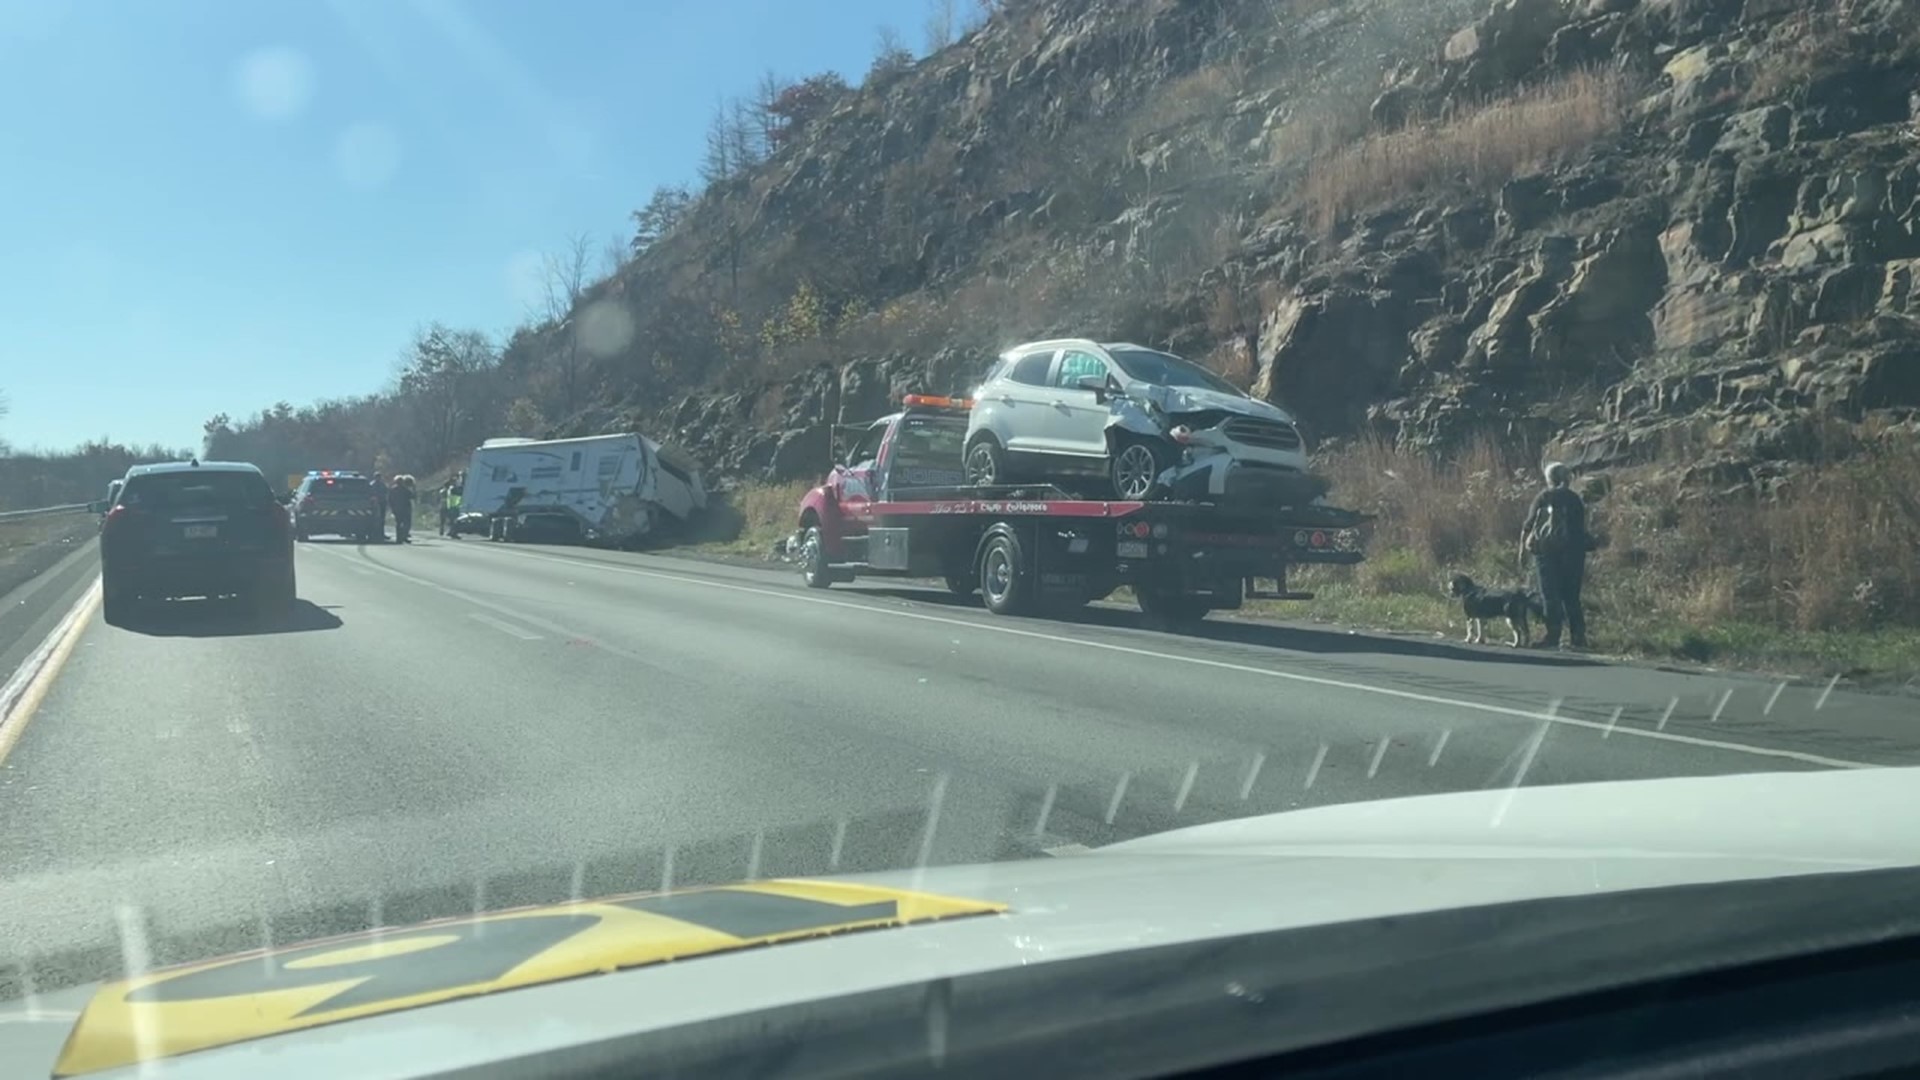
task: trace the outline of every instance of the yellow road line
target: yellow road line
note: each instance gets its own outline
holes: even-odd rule
[[[100,584],[97,577],[87,591],[15,674],[0,699],[0,762],[4,762],[48,692],[55,679],[71,655],[83,631],[102,601]]]

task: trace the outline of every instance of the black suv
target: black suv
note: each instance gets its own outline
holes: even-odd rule
[[[262,614],[279,614],[290,608],[296,593],[291,523],[288,512],[260,470],[250,464],[194,461],[137,466],[130,469],[100,528],[104,617],[111,624],[124,623],[139,600],[194,596],[240,596],[251,601]]]
[[[384,538],[384,523],[380,499],[367,475],[348,471],[308,472],[293,495],[293,520],[296,538],[303,543],[315,535],[328,534],[356,537],[363,542],[373,542]]]

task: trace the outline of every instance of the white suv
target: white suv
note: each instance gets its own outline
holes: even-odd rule
[[[1324,481],[1307,472],[1306,444],[1292,418],[1283,410],[1254,399],[1204,368],[1170,354],[1136,345],[1073,339],[1023,344],[1003,354],[974,393],[965,451],[968,483],[986,485],[1103,475],[1117,498],[1133,500],[1160,497],[1241,501],[1294,505],[1312,502],[1327,490]]]

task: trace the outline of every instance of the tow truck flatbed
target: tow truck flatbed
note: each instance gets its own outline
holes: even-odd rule
[[[1048,486],[971,487],[957,482],[894,486],[895,477],[920,479],[946,461],[959,480],[957,439],[964,433],[965,413],[911,406],[874,424],[849,455],[800,505],[797,531],[779,546],[781,554],[799,563],[808,586],[820,588],[866,576],[936,578],[960,595],[979,591],[990,611],[1005,615],[1083,605],[1128,585],[1149,614],[1174,622],[1197,620],[1211,610],[1238,608],[1248,598],[1311,599],[1310,594],[1287,591],[1287,567],[1307,563],[1352,564],[1364,559],[1360,534],[1366,515],[1317,503],[1295,507],[1257,507],[1186,501],[1086,499]],[[1260,579],[1275,582],[1271,591],[1253,588]]]

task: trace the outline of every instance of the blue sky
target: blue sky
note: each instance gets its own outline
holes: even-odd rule
[[[900,0],[0,0],[0,388],[11,404],[0,437],[18,448],[62,448],[92,437],[197,446],[202,422],[213,414],[371,391],[385,384],[411,331],[431,319],[502,332],[520,320],[530,300],[539,255],[584,230],[599,239],[627,235],[627,216],[658,183],[691,182],[715,100],[750,93],[764,69],[795,77],[833,68],[858,81],[884,22],[917,39],[923,6]]]

